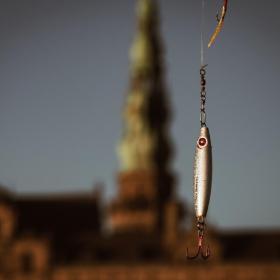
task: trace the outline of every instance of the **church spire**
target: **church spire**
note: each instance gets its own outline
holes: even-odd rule
[[[166,131],[169,117],[168,103],[166,99],[164,86],[162,76],[162,67],[161,46],[159,36],[157,32],[158,19],[157,6],[154,0],[138,0],[137,17],[138,23],[137,32],[131,49],[130,56],[131,65],[130,70],[130,86],[124,110],[124,127],[123,136],[119,148],[119,155],[121,171],[125,171],[153,169],[161,169],[167,167],[170,155],[170,146]]]
[[[171,146],[168,135],[168,130],[170,114],[163,78],[162,53],[160,39],[158,33],[158,18],[156,0],[138,0],[137,17],[137,30],[130,54],[130,83],[128,93],[126,97],[123,113],[124,124],[122,137],[118,149],[120,163],[118,177],[118,195],[111,205],[110,212],[110,223],[113,230],[120,231],[140,230],[147,232],[157,232],[164,227],[164,215],[167,203],[172,200],[174,188],[174,177],[169,167],[171,152]]]

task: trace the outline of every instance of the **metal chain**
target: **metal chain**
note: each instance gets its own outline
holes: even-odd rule
[[[205,229],[205,223],[203,217],[200,221],[199,218],[197,222],[198,236],[199,238],[203,238]]]
[[[201,127],[205,127],[206,125],[206,112],[205,108],[206,102],[206,77],[205,79],[206,73],[206,69],[207,65],[202,65],[200,69],[201,84],[200,99],[200,104],[201,102],[200,109],[200,119]]]
[[[199,237],[203,237],[205,228],[205,222],[203,217],[202,216],[197,219],[197,223],[196,226],[198,231],[198,235]]]

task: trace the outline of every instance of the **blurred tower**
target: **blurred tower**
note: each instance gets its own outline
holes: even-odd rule
[[[158,32],[158,13],[157,6],[154,0],[139,0],[137,10],[138,29],[131,49],[130,58],[131,63],[130,72],[130,85],[123,112],[124,123],[122,139],[118,147],[120,166],[118,177],[118,196],[112,203],[110,209],[110,224],[113,231],[129,231],[162,232],[166,228],[166,223],[173,224],[165,220],[170,214],[166,215],[166,209],[170,209],[167,205],[174,202],[173,194],[174,190],[174,176],[170,170],[170,161],[172,154],[172,150],[168,132],[170,117],[169,103],[167,99],[163,76],[163,66],[161,41]],[[177,220],[175,216],[171,219]]]

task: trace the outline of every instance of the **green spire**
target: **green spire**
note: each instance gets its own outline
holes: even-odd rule
[[[169,120],[169,112],[168,103],[165,91],[164,82],[162,76],[162,64],[161,42],[158,33],[158,19],[157,6],[154,0],[139,0],[137,8],[137,29],[131,50],[130,57],[131,61],[130,76],[130,86],[124,109],[124,127],[121,142],[118,148],[121,171],[165,169],[168,165],[171,151],[167,131]]]
[[[139,0],[138,2],[137,13],[138,29],[132,46],[130,55],[131,63],[131,71],[133,76],[139,72],[144,72],[149,71],[152,65],[154,56],[153,49],[153,41],[152,39],[155,27],[153,26],[156,22],[157,14],[156,3],[152,0]]]

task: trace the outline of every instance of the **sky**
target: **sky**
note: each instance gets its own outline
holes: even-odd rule
[[[129,50],[136,30],[135,11],[135,1],[89,0],[0,0],[0,183],[19,193],[36,193],[90,191],[96,182],[104,182],[104,197],[109,200],[116,192],[116,177],[118,170],[116,147],[121,136],[122,121],[121,116],[129,81]],[[279,102],[279,50],[280,2],[276,0],[229,0],[229,9],[224,28],[213,47],[205,53],[207,67],[207,102],[208,124],[212,137],[214,170],[212,195],[208,214],[210,222],[222,229],[267,228],[280,228],[280,210],[279,161],[280,155]],[[165,50],[166,81],[174,115],[170,131],[176,150],[172,166],[178,177],[178,195],[192,210],[192,167],[195,142],[199,132],[199,87],[201,2],[196,0],[159,0],[161,19],[161,32]],[[206,1],[204,34],[206,41],[216,26],[215,14],[223,1]]]

